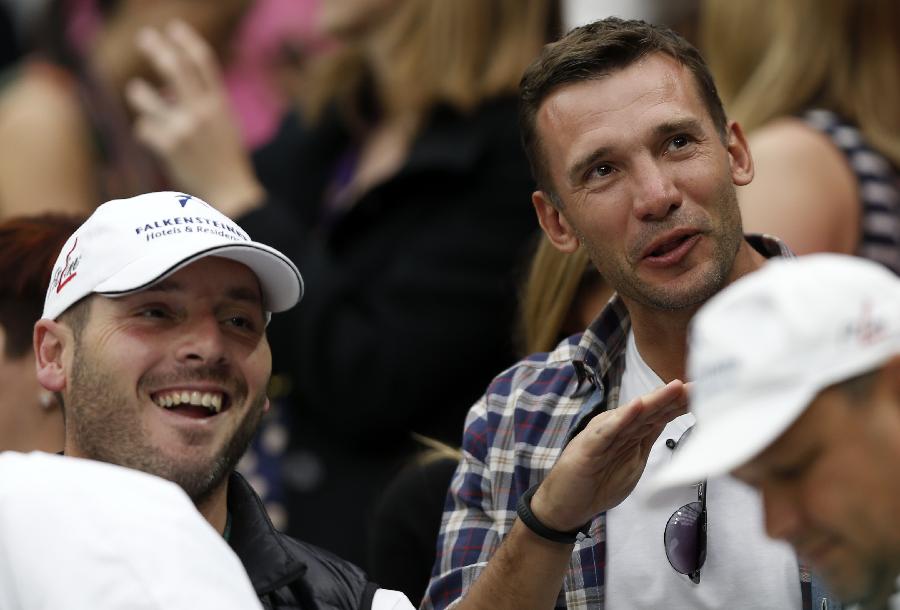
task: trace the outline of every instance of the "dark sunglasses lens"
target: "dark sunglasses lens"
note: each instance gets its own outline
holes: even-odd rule
[[[667,558],[675,570],[682,574],[691,574],[701,567],[700,538],[700,516],[701,506],[700,502],[692,502],[678,509],[670,518],[665,528],[664,541]]]

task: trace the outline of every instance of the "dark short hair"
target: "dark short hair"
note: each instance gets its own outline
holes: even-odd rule
[[[561,85],[597,79],[624,68],[653,53],[662,53],[668,55],[690,70],[694,77],[703,101],[715,126],[724,140],[727,132],[727,118],[709,69],[698,50],[671,29],[637,20],[625,20],[612,17],[575,28],[558,41],[545,46],[538,57],[525,72],[520,82],[520,105],[519,118],[522,141],[537,187],[550,195],[556,205],[561,205],[553,189],[537,130],[537,115],[543,101]]]
[[[89,320],[92,303],[96,294],[92,293],[80,299],[60,314],[57,320],[68,326],[72,331],[76,343],[80,341],[81,335]]]

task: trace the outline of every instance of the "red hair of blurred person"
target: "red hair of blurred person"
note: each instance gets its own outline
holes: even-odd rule
[[[60,399],[38,385],[32,347],[33,325],[41,317],[44,298],[55,261],[68,238],[78,227],[83,219],[58,213],[30,217],[14,217],[0,222],[0,353],[0,450],[57,452],[63,448],[64,432],[64,417]]]
[[[67,239],[80,225],[83,219],[76,216],[57,214],[47,214],[39,216],[11,218],[0,223],[0,323],[6,335],[3,355],[7,358],[19,358],[31,351],[33,323],[41,316],[45,294],[56,259]]]

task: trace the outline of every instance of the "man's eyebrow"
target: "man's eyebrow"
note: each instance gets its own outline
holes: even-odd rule
[[[684,132],[695,133],[702,130],[700,121],[694,118],[687,118],[663,123],[655,127],[653,131],[654,135],[658,137],[662,137]]]
[[[256,290],[246,287],[235,287],[227,290],[225,294],[226,297],[232,300],[248,302],[252,304],[262,304],[262,298],[258,289]]]
[[[248,302],[252,304],[262,304],[262,298],[259,289],[255,289],[244,286],[238,286],[227,288],[224,293],[225,297],[231,300]],[[140,292],[143,293],[149,293],[153,292],[172,293],[183,290],[183,285],[177,281],[168,279],[159,282]]]

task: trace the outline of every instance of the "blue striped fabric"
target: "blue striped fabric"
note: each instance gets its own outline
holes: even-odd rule
[[[857,179],[859,196],[862,205],[861,216],[860,238],[856,255],[881,263],[900,276],[900,169],[893,165],[890,160],[870,146],[859,129],[833,112],[821,109],[810,109],[800,117],[809,125],[828,136],[845,157]]]

